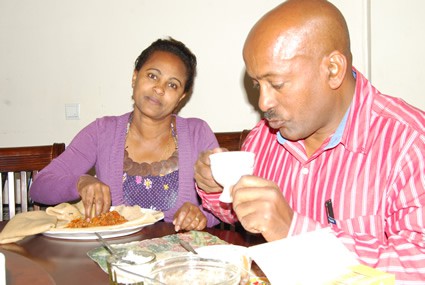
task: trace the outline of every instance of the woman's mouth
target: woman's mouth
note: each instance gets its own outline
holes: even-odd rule
[[[161,101],[156,98],[152,96],[146,96],[145,99],[151,103],[156,105],[160,105],[162,104]]]

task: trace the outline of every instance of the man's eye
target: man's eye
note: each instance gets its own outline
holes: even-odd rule
[[[258,82],[254,82],[253,84],[253,88],[258,90],[259,88],[260,90],[260,84],[259,86]]]
[[[272,83],[271,85],[274,89],[278,90],[282,88],[284,85],[284,83]]]

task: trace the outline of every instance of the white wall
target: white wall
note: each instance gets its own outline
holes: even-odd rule
[[[397,97],[401,97],[407,102],[425,110],[425,94],[423,84],[425,80],[425,18],[424,14],[425,6],[425,1],[421,0],[409,0],[405,1],[393,0],[370,0],[372,13],[371,24],[371,44],[372,48],[371,59],[371,80],[376,87],[382,92]]]
[[[72,1],[54,0],[0,0],[0,146],[48,144],[55,142],[69,142],[79,130],[96,118],[106,115],[117,115],[131,110],[131,78],[134,60],[144,48],[159,37],[171,36],[186,43],[198,57],[198,74],[195,84],[195,93],[179,115],[200,117],[209,122],[214,131],[230,131],[251,128],[260,118],[256,106],[256,94],[247,94],[244,79],[244,68],[241,52],[246,35],[257,19],[267,11],[281,2],[281,0],[179,0],[151,0],[76,0]],[[378,60],[378,54],[368,54],[368,0],[332,0],[346,16],[350,28],[355,65],[366,75],[372,74],[372,78],[383,86],[386,92],[391,93],[398,86],[387,83],[388,59]],[[408,81],[398,96],[410,95],[405,100],[424,108],[425,104],[419,89]],[[66,103],[79,103],[81,107],[80,120],[65,120],[65,107]],[[403,63],[406,57],[423,60],[424,56],[407,53],[402,55],[396,53],[408,45],[415,38],[409,38],[395,46],[390,46]],[[410,20],[410,13],[417,13],[424,5],[421,0],[412,0],[413,10],[397,16]],[[380,79],[375,71],[382,67],[387,74]],[[394,67],[393,76],[398,78],[405,72]],[[393,17],[381,10],[379,17],[388,17],[387,22],[391,22]],[[373,0],[372,13],[376,10],[377,1],[384,5],[384,0]],[[419,79],[425,80],[425,74],[416,73]],[[396,7],[400,6],[394,1],[385,1]],[[374,38],[372,47],[380,47]],[[370,55],[377,58],[369,62]],[[418,19],[424,26],[425,19]],[[386,25],[381,22],[384,26],[376,29],[386,29]]]

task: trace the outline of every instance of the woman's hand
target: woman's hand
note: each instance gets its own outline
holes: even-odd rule
[[[85,215],[86,219],[92,218],[101,214],[109,211],[111,204],[111,199],[109,186],[105,184],[96,178],[90,175],[84,175],[79,178],[77,185],[77,189],[79,193],[83,203],[85,211]]]
[[[205,215],[200,211],[199,207],[189,202],[185,202],[179,210],[175,213],[173,223],[175,226],[175,231],[184,230],[201,230],[205,228],[207,224],[207,219]]]

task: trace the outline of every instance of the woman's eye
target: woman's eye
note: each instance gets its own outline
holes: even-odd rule
[[[169,83],[169,87],[174,88],[172,89],[177,89],[178,88],[177,84],[173,83]]]
[[[148,77],[152,79],[156,79],[158,77],[156,75],[152,73],[148,73]]]

